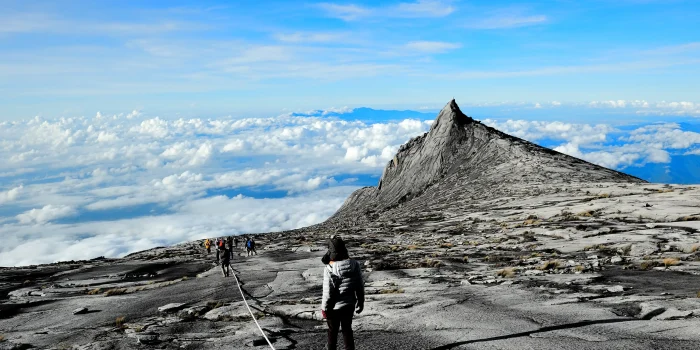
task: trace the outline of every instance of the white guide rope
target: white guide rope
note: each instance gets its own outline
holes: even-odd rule
[[[243,292],[239,281],[237,277],[235,271],[234,273],[233,268],[230,264],[229,267],[237,283],[240,292],[244,302],[250,314],[260,331],[272,350],[276,350],[272,344],[265,334],[255,317],[251,309],[248,304]]]

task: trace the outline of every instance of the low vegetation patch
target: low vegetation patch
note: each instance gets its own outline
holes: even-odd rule
[[[515,276],[515,272],[513,268],[505,268],[501,270],[500,269],[497,273],[497,276],[504,278],[511,278]]]
[[[417,245],[413,244],[411,245],[409,245],[405,248],[408,250],[415,250],[419,247]]]
[[[679,219],[681,221],[700,221],[700,217],[696,216],[686,216]]]
[[[559,261],[553,260],[551,260],[546,262],[541,266],[541,270],[551,270],[559,268],[560,264]]]
[[[421,267],[439,267],[443,264],[442,263],[441,261],[428,258],[421,262]]]
[[[108,297],[111,296],[123,295],[127,293],[127,292],[126,288],[116,288],[108,290],[103,294]]]
[[[663,258],[663,263],[666,268],[677,265],[680,263],[679,259],[675,258],[665,258],[664,260]]]
[[[657,261],[650,260],[646,260],[648,261],[643,261],[640,265],[640,269],[643,270],[649,270],[660,265],[659,264]]]
[[[700,245],[695,245],[691,248],[690,252],[693,253],[698,252],[696,251],[700,250]]]
[[[90,295],[96,295],[101,293],[103,291],[99,288],[95,288],[97,289],[94,289],[87,291],[87,294]]]
[[[575,271],[580,272],[581,272],[585,271],[586,267],[582,265],[579,265],[575,266]]]
[[[0,335],[0,342],[4,342],[6,340],[5,336]],[[700,295],[700,292],[699,293]]]
[[[207,301],[206,307],[210,310],[216,309],[221,307],[224,306],[224,303],[220,301],[209,301],[208,303]]]
[[[393,288],[389,289],[383,289],[379,291],[379,294],[402,294],[404,293],[404,289],[396,288]]]
[[[577,214],[576,215],[580,217],[593,217],[595,213],[595,211],[593,210],[587,210],[589,211],[584,211]]]
[[[122,317],[117,317],[115,321],[116,327],[116,328],[120,329],[124,329],[125,327],[125,320],[126,320],[124,316],[120,316]]]
[[[454,245],[451,243],[443,243],[439,246],[442,248],[452,248]]]

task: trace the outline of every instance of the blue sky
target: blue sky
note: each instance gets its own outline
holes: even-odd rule
[[[286,1],[96,1],[4,1],[0,21],[0,118],[7,120],[38,115],[46,117],[116,113],[134,109],[153,115],[186,116],[266,116],[291,111],[347,106],[389,109],[411,109],[440,106],[454,96],[464,105],[512,102],[540,102],[583,103],[612,100],[679,101],[698,102],[697,82],[700,77],[700,4],[694,1],[653,0],[579,1],[388,1],[308,2]]]

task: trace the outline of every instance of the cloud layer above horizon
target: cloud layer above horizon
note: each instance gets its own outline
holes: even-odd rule
[[[361,186],[376,185],[384,166],[403,142],[428,130],[436,114],[407,111],[384,111],[343,108],[286,114],[271,118],[167,119],[142,115],[137,111],[116,115],[101,115],[45,120],[40,118],[0,123],[0,156],[8,160],[0,166],[0,235],[5,239],[0,254],[0,266],[21,265],[105,256],[116,257],[148,248],[221,235],[287,230],[319,223],[334,213],[351,192]],[[497,118],[481,118],[484,123],[528,140],[601,165],[626,171],[649,180],[671,182],[698,182],[697,175],[683,172],[700,157],[700,129],[693,120],[618,124],[602,123],[580,124],[557,121]],[[527,107],[532,111],[558,111],[560,103]],[[601,110],[596,102],[585,106],[596,114],[613,111],[609,106]],[[640,110],[664,107],[649,103]],[[638,115],[636,108],[626,112]]]

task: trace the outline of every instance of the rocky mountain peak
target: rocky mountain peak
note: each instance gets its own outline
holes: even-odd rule
[[[443,133],[454,127],[462,127],[467,124],[474,121],[473,119],[467,116],[462,112],[454,99],[452,99],[440,112],[431,127],[429,134],[436,134]]]
[[[377,187],[366,187],[352,194],[334,217],[358,211],[378,211],[397,207],[416,200],[435,203],[458,199],[473,191],[484,193],[503,191],[510,186],[537,183],[565,183],[591,181],[624,182],[641,182],[642,180],[613,170],[601,167],[529,142],[489,127],[465,115],[453,98],[439,113],[428,132],[412,139],[400,147],[393,159],[387,164]]]

